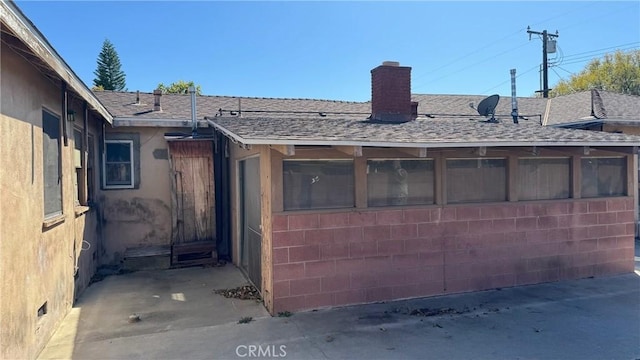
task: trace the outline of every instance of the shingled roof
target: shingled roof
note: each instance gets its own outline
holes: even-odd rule
[[[331,119],[313,120],[294,118],[252,118],[218,117],[208,121],[211,125],[235,141],[244,144],[319,145],[343,145],[393,147],[423,147],[427,148],[442,147],[514,146],[640,146],[640,137],[621,134],[535,126],[522,126],[508,122],[492,123],[447,118],[439,119],[422,118],[402,123],[378,123],[365,120],[341,119]]]
[[[640,96],[627,95],[598,90],[591,90],[548,99],[528,97],[517,97],[520,119],[519,123],[523,125],[557,125],[592,120],[604,120],[608,119],[640,121]],[[283,118],[291,117],[312,119],[331,118],[362,119],[367,117],[371,111],[371,103],[312,99],[244,97],[223,96],[197,96],[197,119],[232,115],[240,117]],[[96,96],[116,119],[136,120],[191,120],[190,96],[186,94],[164,94],[161,99],[162,111],[153,111],[153,94],[149,93],[97,91]],[[485,97],[480,95],[440,95],[412,94],[412,101],[418,102],[418,115],[434,118],[479,118],[478,112],[469,105],[477,106]],[[502,122],[511,122],[511,98],[502,97],[496,109],[496,115]]]

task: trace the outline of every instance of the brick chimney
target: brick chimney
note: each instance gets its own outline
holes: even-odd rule
[[[370,120],[396,123],[400,123],[413,120],[417,117],[417,103],[412,103],[411,98],[411,67],[400,66],[398,62],[390,61],[385,61],[379,66],[371,70],[372,78],[372,116]]]
[[[157,89],[153,91],[154,99],[154,107],[153,111],[162,111],[161,102],[162,91],[158,89]]]

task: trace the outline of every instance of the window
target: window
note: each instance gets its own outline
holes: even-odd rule
[[[475,158],[471,159],[446,159],[446,189],[448,203],[484,202],[497,201],[505,201],[507,197],[506,184],[506,160],[502,158]]]
[[[525,200],[565,199],[570,197],[570,174],[571,163],[569,158],[520,158],[518,162],[518,200]]]
[[[388,206],[434,204],[434,164],[433,160],[427,159],[409,159],[405,160],[395,159],[369,160],[367,163],[367,180],[368,206]]]
[[[283,190],[284,210],[318,209],[354,207],[355,200],[354,189],[354,173],[353,160],[283,160]]]
[[[105,154],[103,175],[105,188],[134,188],[134,171],[133,140],[105,140]]]
[[[582,180],[581,183],[581,196],[584,198],[614,196],[622,196],[626,195],[626,183],[627,177],[626,158],[622,157],[612,157],[608,158],[600,157],[583,157],[581,161]]]
[[[42,112],[43,146],[43,166],[44,188],[44,214],[45,218],[53,217],[62,214],[62,197],[61,174],[61,147],[60,140],[61,136],[60,127],[60,118],[44,109]]]
[[[82,163],[83,163],[82,158],[83,155],[82,150],[82,129],[74,129],[74,144],[73,157],[75,172],[74,182],[75,194],[75,203],[78,205],[84,202],[83,198],[84,190],[83,172]]]

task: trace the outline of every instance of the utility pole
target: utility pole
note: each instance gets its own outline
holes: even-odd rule
[[[549,34],[546,29],[541,32],[532,31],[528,25],[527,29],[527,33],[529,34],[529,40],[531,40],[531,34],[542,35],[543,49],[542,47],[543,57],[543,89],[539,91],[543,93],[543,98],[548,98],[549,89],[548,84],[548,71],[547,48],[548,38],[556,38],[559,36],[557,30],[555,34]]]

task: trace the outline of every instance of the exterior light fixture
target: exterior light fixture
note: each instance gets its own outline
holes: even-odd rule
[[[75,120],[75,113],[77,113],[73,110],[68,110],[67,113],[67,120],[70,122],[74,122]]]

